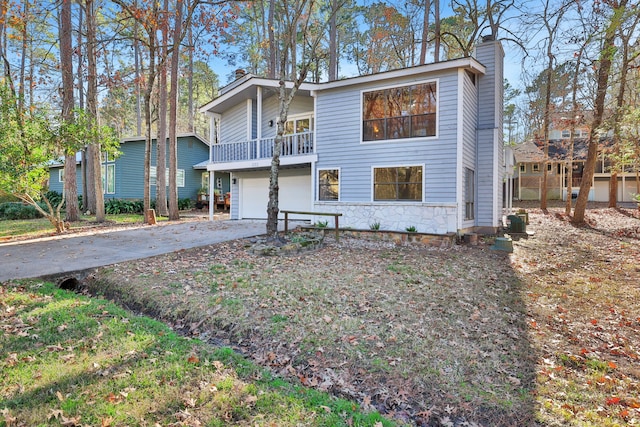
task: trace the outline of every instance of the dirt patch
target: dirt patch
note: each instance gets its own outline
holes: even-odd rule
[[[399,246],[344,237],[338,243],[327,236],[325,246],[315,251],[287,257],[263,257],[248,253],[251,242],[243,240],[174,253],[96,270],[90,290],[114,298],[130,308],[160,317],[178,330],[218,344],[231,346],[277,373],[308,386],[356,399],[365,407],[375,408],[403,423],[418,425],[527,425],[563,423],[562,405],[573,404],[549,397],[560,390],[550,387],[548,373],[559,375],[554,369],[576,359],[573,376],[580,375],[587,361],[603,355],[617,367],[615,373],[637,382],[640,378],[632,363],[638,355],[640,313],[637,309],[640,255],[636,231],[639,223],[635,210],[596,209],[588,211],[589,227],[574,228],[557,208],[546,214],[530,208],[532,238],[515,241],[513,254],[490,250],[491,239],[480,239],[478,246],[457,246],[446,249]],[[603,403],[605,411],[619,409]],[[595,407],[602,396],[593,395]]]

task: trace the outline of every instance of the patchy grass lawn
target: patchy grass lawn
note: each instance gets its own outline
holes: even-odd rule
[[[0,346],[2,350],[0,386],[0,426],[33,426],[37,425],[92,426],[154,425],[207,426],[241,425],[254,426],[389,426],[393,424],[375,413],[363,414],[355,403],[298,385],[288,383],[243,358],[228,348],[214,348],[198,340],[179,337],[164,324],[148,318],[135,316],[104,300],[92,299],[56,289],[51,285],[31,282],[24,286],[9,284],[0,286]]]
[[[390,414],[400,423],[430,425],[476,422],[485,425],[528,425],[534,420],[536,361],[528,333],[526,309],[523,299],[524,285],[512,270],[508,255],[481,247],[456,247],[446,250],[404,247],[344,238],[308,255],[287,257],[257,257],[247,253],[243,240],[100,269],[90,290],[118,300],[129,307],[158,315],[178,330],[236,348],[273,372],[317,389],[359,400],[364,407]]]
[[[640,352],[640,223],[637,210],[592,209],[587,212],[589,227],[576,228],[556,209],[546,214],[530,208],[532,237],[515,241],[513,254],[490,250],[492,239],[485,239],[477,246],[459,246],[444,250],[394,246],[386,243],[343,238],[339,244],[330,239],[322,250],[284,258],[253,256],[246,250],[250,241],[236,241],[98,269],[86,285],[89,291],[117,300],[122,306],[156,316],[180,333],[242,352],[269,372],[301,386],[358,401],[363,409],[383,412],[400,424],[427,426],[625,426],[640,425],[640,370],[637,365]]]
[[[17,220],[0,220],[0,242],[5,241],[21,239],[30,239],[54,235],[55,231],[50,222],[45,218],[37,218],[39,219]],[[74,232],[85,231],[90,229],[111,227],[127,225],[143,224],[144,220],[143,215],[127,214],[120,215],[106,215],[106,222],[101,224],[95,222],[95,217],[87,216],[82,216],[80,221],[71,223],[69,232]],[[157,220],[166,220],[166,218],[160,218]]]

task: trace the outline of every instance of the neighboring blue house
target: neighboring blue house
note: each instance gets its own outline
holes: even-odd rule
[[[476,46],[475,56],[320,84],[303,83],[291,105],[286,126],[287,134],[281,158],[279,204],[281,210],[343,213],[340,226],[367,229],[374,223],[380,223],[381,229],[400,230],[413,226],[420,232],[441,234],[450,232],[491,231],[501,226],[505,172],[502,130],[503,96],[503,49],[499,42],[485,39]],[[221,95],[200,109],[210,117],[217,143],[212,144],[208,170],[216,175],[223,172],[231,174],[231,219],[266,218],[270,166],[278,114],[278,81],[245,75],[221,90]],[[318,216],[310,219],[315,221],[327,218]]]
[[[122,139],[120,145],[121,155],[114,159],[103,154],[102,162],[103,170],[103,183],[105,199],[142,199],[144,183],[144,159],[145,139],[140,137]],[[202,187],[208,185],[208,173],[206,169],[206,161],[209,157],[209,143],[195,134],[178,135],[178,167],[177,176],[178,198],[196,199],[198,190]],[[63,184],[63,164],[53,164],[50,168],[49,190],[62,192]],[[156,172],[156,139],[152,143],[151,164],[151,197],[155,200],[156,188],[155,184]],[[78,193],[82,195],[81,165],[78,161],[77,173]],[[223,190],[229,191],[229,181],[228,176],[219,182]]]

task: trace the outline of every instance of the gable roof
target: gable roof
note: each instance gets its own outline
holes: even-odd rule
[[[544,140],[537,139],[524,142],[513,147],[514,154],[517,163],[539,163],[544,161]],[[570,139],[556,139],[554,140],[549,140],[548,151],[550,161],[563,161],[568,159],[570,148]],[[585,161],[587,157],[589,140],[586,138],[574,138],[573,155],[573,160]],[[599,143],[599,150],[605,150],[613,145],[613,139],[604,136]]]
[[[318,91],[351,86],[366,83],[387,81],[401,77],[414,76],[433,72],[446,70],[465,69],[475,74],[486,74],[486,67],[473,57],[466,57],[457,59],[428,64],[362,76],[358,76],[344,79],[321,83],[313,83],[303,82],[297,92],[309,96]],[[272,91],[277,91],[279,87],[279,80],[259,77],[250,74],[246,74],[220,90],[220,95],[198,109],[203,113],[221,113],[242,101],[255,98],[256,87],[265,88]],[[289,88],[293,86],[293,82],[288,81],[284,84]]]
[[[178,139],[182,138],[193,137],[208,147],[211,144],[202,137],[195,133],[185,133],[177,135]],[[137,136],[135,137],[130,137],[124,138],[120,140],[120,144],[123,144],[127,142],[132,142],[145,141],[146,137],[142,136]],[[49,168],[58,168],[64,166],[64,155],[58,159],[50,161]],[[76,163],[77,165],[82,163],[82,151],[78,151],[76,154]],[[153,135],[152,140],[157,139],[157,136]]]

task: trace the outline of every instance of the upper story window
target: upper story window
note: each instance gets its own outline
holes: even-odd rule
[[[562,138],[569,138],[571,134],[570,130],[562,130]]]
[[[387,140],[435,136],[436,128],[437,86],[435,82],[426,83],[367,92],[363,92],[363,141]]]
[[[537,164],[537,163],[532,165],[532,171],[535,172],[539,172],[540,170],[539,166],[541,165]]]
[[[308,132],[312,129],[312,118],[309,116],[305,116],[301,117],[294,117],[289,119],[285,124],[285,134],[292,134]]]

